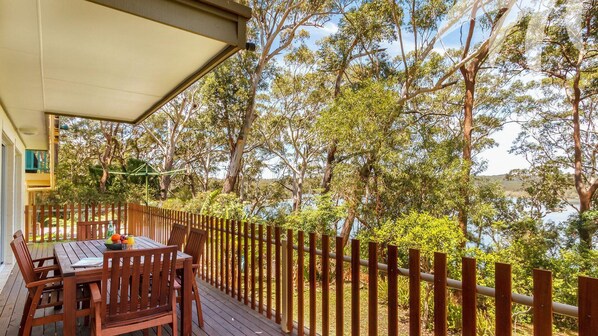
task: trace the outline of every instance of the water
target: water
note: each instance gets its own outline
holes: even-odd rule
[[[572,206],[571,205],[567,205],[562,211],[558,212],[552,212],[548,214],[544,217],[544,222],[547,222],[562,223],[568,220],[571,215],[575,215],[577,214],[577,210]],[[577,203],[576,206],[578,205]]]

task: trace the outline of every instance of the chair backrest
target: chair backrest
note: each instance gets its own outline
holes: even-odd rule
[[[20,230],[18,230],[13,234],[13,238],[22,237],[25,235],[23,234],[22,230],[18,229]]]
[[[177,250],[175,245],[152,249],[141,249],[117,251],[106,251],[104,255],[101,288],[102,301],[101,306],[102,323],[107,324],[129,320],[141,317],[148,317],[174,310],[171,299],[174,292]]]
[[[185,243],[185,239],[187,235],[187,227],[183,225],[174,223],[172,227],[169,238],[167,244],[168,246],[175,245],[177,246],[179,251],[182,251],[183,244]]]
[[[14,255],[25,283],[26,284],[39,280],[39,276],[35,273],[33,264],[31,256],[27,245],[22,236],[14,239],[10,244]],[[29,288],[30,295],[33,295],[35,288]]]
[[[109,220],[103,221],[89,221],[87,222],[81,221],[77,223],[77,241],[105,239],[105,235],[108,229],[109,222],[113,222],[114,229],[116,234],[120,231],[119,222],[118,220],[109,221]]]
[[[198,264],[204,249],[204,245],[207,237],[207,231],[198,229],[191,229],[190,233],[185,246],[184,253],[193,256],[193,264]]]

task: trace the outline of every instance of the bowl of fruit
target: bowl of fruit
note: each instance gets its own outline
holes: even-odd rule
[[[121,250],[126,248],[128,241],[126,235],[115,234],[105,241],[105,246],[110,250]]]

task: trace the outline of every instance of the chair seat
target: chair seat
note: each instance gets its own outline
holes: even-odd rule
[[[45,290],[43,292],[39,300],[38,309],[63,305],[63,296],[64,298],[63,288],[61,287],[52,286]],[[90,300],[90,296],[88,291],[83,290],[82,286],[78,288],[76,296],[78,302]]]

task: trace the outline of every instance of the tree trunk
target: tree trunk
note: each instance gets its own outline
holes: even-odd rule
[[[160,176],[160,200],[167,200],[169,191],[172,180],[172,178],[169,172],[172,170],[174,163],[174,150],[168,151],[168,152],[163,165],[163,173],[165,174]]]
[[[466,239],[469,239],[467,226],[468,222],[468,211],[470,204],[470,194],[469,190],[471,169],[472,165],[472,142],[473,120],[473,113],[475,86],[476,69],[465,69],[462,71],[465,84],[464,114],[463,129],[463,151],[462,155],[463,165],[460,192],[462,200],[461,204],[458,210],[458,220],[460,228]]]
[[[573,81],[573,97],[571,103],[572,103],[574,151],[574,176],[576,192],[577,192],[580,203],[579,213],[580,219],[580,223],[577,228],[580,239],[581,248],[589,250],[592,249],[592,234],[583,219],[583,214],[591,208],[591,201],[594,191],[590,190],[595,186],[591,186],[589,190],[586,188],[583,180],[582,163],[582,154],[581,131],[580,124],[579,107],[581,100],[581,91],[579,87],[580,77],[579,69]]]
[[[248,136],[255,118],[255,95],[258,83],[254,82],[252,89],[252,93],[249,104],[247,108],[243,123],[233,147],[231,150],[231,156],[223,188],[223,193],[230,193],[234,191],[238,181],[238,178],[242,168],[242,160],[246,143],[246,137]],[[261,76],[261,71],[257,70],[260,72],[256,72],[255,76]]]
[[[321,185],[323,195],[324,194],[330,192],[330,187],[333,175],[333,166],[335,162],[335,156],[337,149],[337,140],[333,140],[329,147],[328,147],[324,173]]]
[[[172,180],[170,175],[162,175],[160,179],[160,198],[161,200],[165,200],[167,199],[169,190]]]
[[[349,205],[348,215],[343,224],[341,231],[341,236],[343,240],[343,246],[346,246],[350,236],[355,220],[357,217],[357,208],[363,197],[363,194],[366,189],[368,181],[370,177],[372,168],[372,162],[375,162],[374,158],[370,157],[362,167],[359,171],[359,177],[361,182],[364,186],[362,189],[359,185],[353,192],[353,203]]]
[[[99,188],[102,193],[107,191],[105,190],[107,190],[106,186],[109,175],[109,172],[108,167],[104,167],[104,165],[102,165],[102,175],[99,182]]]
[[[356,218],[356,211],[355,207],[350,207],[348,211],[348,216],[346,217],[342,227],[341,232],[340,234],[342,238],[343,246],[346,246],[348,242],[352,228],[353,228],[353,224]]]

